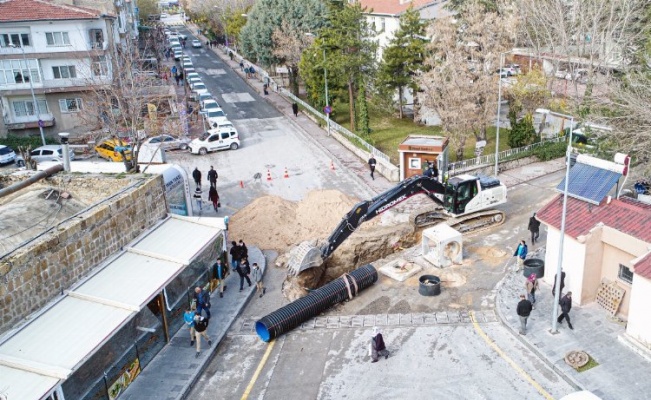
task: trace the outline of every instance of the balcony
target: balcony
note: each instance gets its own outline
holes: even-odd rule
[[[89,42],[89,50],[107,50],[108,46],[108,43],[106,42]]]
[[[5,116],[4,121],[6,129],[11,130],[18,130],[39,128],[39,116],[43,127],[50,127],[55,125],[56,121],[54,117],[51,113],[43,113],[39,115],[32,115],[17,117],[12,115],[8,116]]]

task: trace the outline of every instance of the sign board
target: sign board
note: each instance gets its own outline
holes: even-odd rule
[[[289,71],[287,67],[276,67],[276,73],[279,74],[285,74],[289,73]]]
[[[38,122],[38,126],[41,128],[43,128],[45,125],[44,121],[39,119]]]
[[[329,114],[333,111],[332,110],[331,106],[326,106],[325,108],[324,106],[324,110],[323,108],[325,114]]]

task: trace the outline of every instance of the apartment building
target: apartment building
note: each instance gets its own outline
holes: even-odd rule
[[[83,93],[110,84],[112,80],[111,54],[120,39],[115,16],[93,9],[57,3],[46,0],[0,0],[0,112],[2,116],[0,123],[0,137],[11,135],[37,135],[40,125],[49,137],[61,131],[80,133],[85,131],[87,123],[82,116],[84,109]]]

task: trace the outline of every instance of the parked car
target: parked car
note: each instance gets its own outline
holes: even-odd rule
[[[165,150],[174,150],[178,149],[182,150],[186,150],[191,140],[187,137],[179,137],[177,138],[170,135],[161,135],[159,136],[151,137],[145,141],[145,144],[158,145]]]
[[[204,83],[200,82],[202,83],[197,83],[192,86],[192,91],[198,95],[202,93],[207,93],[208,91],[208,90]]]
[[[240,147],[240,142],[236,128],[220,128],[218,129],[212,129],[206,132],[199,138],[193,140],[189,145],[192,154],[197,154],[204,155],[209,152],[226,149],[230,149],[234,150]]]
[[[192,62],[190,61],[183,61],[182,63],[182,67],[185,71],[186,68],[192,68],[194,67]]]
[[[16,154],[13,149],[9,147],[4,145],[0,145],[0,164],[5,164],[12,163],[16,161]]]
[[[105,140],[95,147],[98,156],[107,160],[108,161],[118,162],[122,162],[123,158],[122,154],[118,151],[120,147],[125,148],[124,152],[127,160],[131,160],[131,146],[127,143],[119,139],[109,139]]]
[[[193,78],[197,78],[201,79],[198,73],[194,72],[189,73],[185,74],[186,79],[189,81]]]
[[[184,67],[183,69],[184,73],[192,73],[196,72],[195,68],[192,66],[187,66],[189,67]]]
[[[195,48],[201,48],[202,46],[201,42],[200,41],[195,39],[195,40],[192,41],[192,47]]]
[[[212,93],[207,92],[206,93],[202,93],[200,94],[196,97],[197,101],[201,104],[205,101],[210,100],[214,99],[213,98],[211,94]]]
[[[174,52],[174,59],[175,61],[179,61],[182,56],[183,56],[183,52],[180,50],[175,49]]]
[[[62,145],[46,145],[37,148],[31,151],[30,154],[31,159],[38,163],[43,162],[56,162],[63,163],[63,149]],[[22,156],[17,156],[16,161],[17,165],[21,167],[25,166],[25,162]],[[69,157],[70,161],[74,160],[76,156],[73,150],[69,148]]]
[[[184,40],[188,40],[186,39],[188,38],[186,34],[180,33],[179,34],[179,38]]]
[[[218,124],[223,123],[228,121],[227,116],[221,108],[207,110],[201,112],[207,120],[211,128],[215,123]]]
[[[222,110],[221,109],[221,108],[217,102],[213,99],[209,99],[204,101],[204,102],[200,104],[202,111]]]
[[[192,89],[193,85],[198,83],[202,83],[202,79],[195,76],[192,77],[187,79],[187,82],[190,88]]]

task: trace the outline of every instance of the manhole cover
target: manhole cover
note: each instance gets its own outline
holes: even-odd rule
[[[586,365],[590,361],[590,356],[586,352],[582,351],[572,351],[567,353],[564,359],[566,363],[576,369],[580,368]]]

